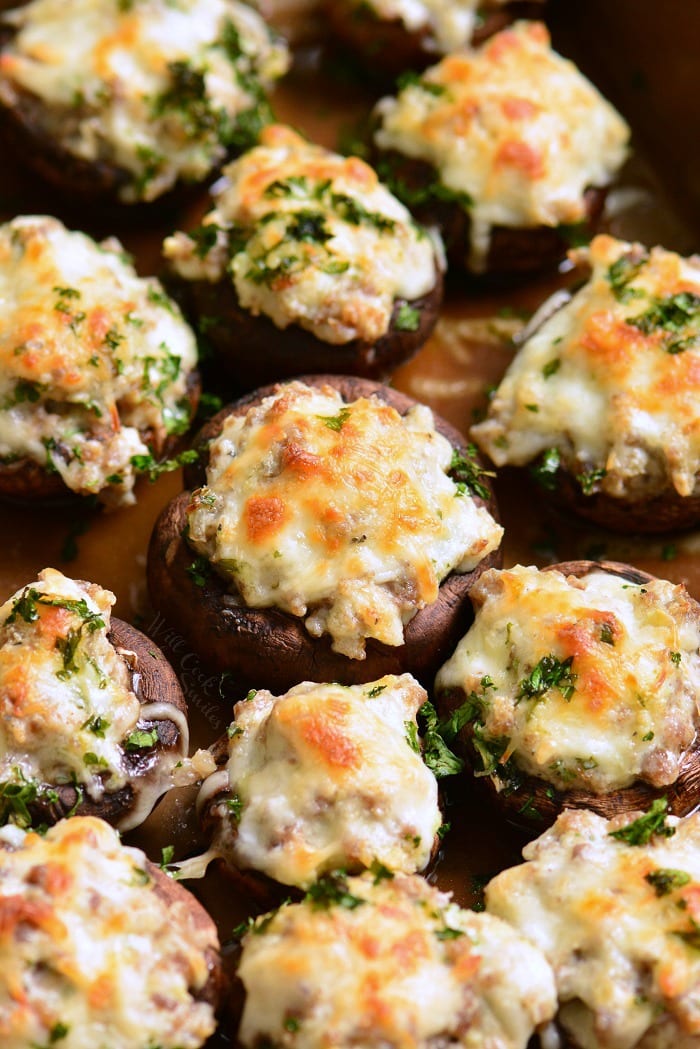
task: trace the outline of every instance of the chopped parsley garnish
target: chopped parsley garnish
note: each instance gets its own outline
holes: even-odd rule
[[[444,941],[445,940],[451,940],[459,938],[466,934],[462,930],[446,926],[435,931],[435,934],[438,940]]]
[[[561,360],[558,358],[554,358],[545,364],[542,368],[542,376],[546,379],[557,373],[559,371],[561,364]]]
[[[218,131],[221,118],[219,113],[215,111],[207,92],[205,72],[194,68],[186,60],[176,60],[167,65],[170,81],[169,87],[152,101],[153,116],[158,117],[173,113],[178,114],[186,135],[190,138],[197,138],[209,131]]]
[[[34,803],[53,804],[58,801],[58,796],[55,790],[44,786],[32,780],[26,779],[21,769],[17,767],[12,770],[16,778],[8,781],[0,782],[0,826],[4,826],[9,822],[25,829],[32,826],[32,816],[28,807]]]
[[[419,309],[412,307],[405,302],[399,308],[393,323],[395,328],[400,331],[404,331],[413,332],[417,331],[420,325],[420,313]]]
[[[681,870],[669,868],[659,868],[645,875],[645,880],[654,887],[657,896],[660,897],[671,894],[674,891],[688,884],[691,880],[690,874]]]
[[[527,677],[521,680],[516,698],[516,702],[526,699],[538,699],[545,695],[549,690],[557,689],[567,701],[571,699],[575,690],[575,683],[577,676],[571,669],[573,660],[573,655],[562,662],[553,655],[549,654],[542,657]]]
[[[457,774],[463,770],[464,762],[450,750],[443,737],[442,730],[433,704],[427,701],[419,708],[418,715],[421,720],[423,729],[423,759],[437,779]]]
[[[374,859],[369,869],[370,873],[374,875],[374,884],[376,885],[385,880],[390,880],[394,878],[394,873],[386,866],[378,860]]]
[[[417,726],[415,722],[407,719],[404,724],[406,735],[406,740],[410,748],[416,753],[420,753],[421,749]]]
[[[199,555],[184,569],[198,587],[204,587],[211,572],[211,566],[209,561],[204,555]]]
[[[675,666],[679,666],[682,658],[681,653],[673,650],[670,654],[670,660]]]
[[[626,318],[626,323],[649,335],[657,331],[664,332],[662,347],[667,353],[674,355],[699,344],[700,338],[700,295],[685,291],[666,297],[653,299],[651,304],[644,312],[633,317]]]
[[[198,257],[203,259],[217,243],[219,227],[216,223],[207,223],[193,229],[187,233],[188,238],[195,244],[194,254]]]
[[[99,738],[104,738],[106,729],[107,729],[111,723],[99,715],[94,715],[81,724],[81,729],[86,729]]]
[[[605,468],[599,468],[586,471],[580,474],[576,475],[576,479],[584,495],[590,495],[594,493],[600,481],[605,477],[607,472]]]
[[[644,294],[640,289],[630,287],[631,283],[642,269],[648,260],[648,255],[645,253],[640,256],[636,253],[632,255],[623,255],[619,258],[608,268],[607,279],[615,298],[621,303],[625,303]]]
[[[475,445],[471,444],[466,447],[466,456],[457,449],[453,449],[451,462],[448,471],[456,485],[458,495],[462,495],[467,491],[485,500],[489,500],[491,496],[490,489],[479,479],[483,477],[494,477],[494,473],[481,467],[475,458],[477,453]]]
[[[157,742],[158,738],[157,727],[149,730],[143,730],[135,729],[127,736],[124,742],[124,749],[128,751],[134,751],[144,749],[151,747]]]
[[[386,689],[387,685],[376,685],[369,689],[366,694],[368,698],[375,698],[379,695]]]
[[[174,458],[164,460],[159,462],[150,454],[143,454],[135,455],[130,458],[131,465],[140,473],[147,473],[149,481],[153,482],[164,473],[173,471],[184,465],[196,462],[199,457],[199,451],[195,449],[187,449]]]
[[[241,817],[244,805],[243,801],[236,793],[231,796],[225,801],[226,810],[234,821],[238,822]]]
[[[561,464],[561,456],[558,448],[553,447],[542,453],[539,459],[530,469],[530,473],[540,486],[550,491],[554,490],[556,486],[556,476]]]
[[[326,225],[324,214],[307,209],[303,209],[294,213],[287,227],[287,234],[292,240],[313,243],[324,244],[333,237]]]
[[[348,407],[343,407],[336,416],[316,416],[321,421],[330,429],[337,432],[341,431],[345,423],[350,416],[352,410]]]
[[[666,824],[665,820],[668,806],[668,802],[666,797],[654,799],[647,812],[631,823],[614,831],[609,832],[609,836],[633,846],[647,845],[655,834],[668,838],[675,834],[675,828]]]
[[[351,894],[348,889],[345,871],[335,871],[321,877],[307,892],[304,899],[312,904],[314,909],[329,909],[333,906],[340,906],[352,910],[365,903],[364,900]]]

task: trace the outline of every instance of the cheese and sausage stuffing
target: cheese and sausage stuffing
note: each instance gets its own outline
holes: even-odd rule
[[[692,1049],[700,1038],[700,814],[680,819],[663,816],[664,804],[659,800],[649,812],[637,819],[622,815],[611,822],[585,810],[565,810],[554,826],[522,851],[527,862],[497,875],[486,888],[487,911],[506,920],[545,954],[554,971],[559,1001],[558,1019],[575,1046],[589,1049]]]
[[[306,630],[315,637],[329,633],[334,650],[356,659],[364,658],[367,637],[396,647],[404,642],[403,627],[420,609],[437,600],[440,582],[452,571],[468,572],[500,544],[502,529],[487,510],[471,497],[467,483],[453,480],[463,466],[478,469],[472,461],[463,459],[434,427],[430,409],[418,404],[403,416],[375,396],[346,403],[333,387],[314,388],[293,381],[241,414],[228,415],[220,435],[210,444],[206,486],[194,492],[188,512],[188,541],[231,585],[231,600],[254,608],[274,607],[305,619]]]
[[[700,262],[657,247],[650,250],[603,235],[595,238],[589,248],[573,252],[573,260],[591,266],[591,278],[525,341],[493,397],[486,420],[471,429],[474,438],[497,465],[525,465],[543,454],[553,469],[561,467],[575,477],[584,495],[600,492],[618,499],[642,499],[668,492],[684,497],[695,493],[700,465],[700,413],[696,393],[700,362]]]
[[[322,874],[337,868],[357,870],[375,865],[411,873],[427,867],[441,822],[436,780],[421,758],[416,716],[428,695],[410,674],[354,686],[302,683],[279,698],[260,690],[236,704],[228,742],[228,766],[203,784],[198,806],[214,795],[214,812],[220,822],[213,847],[236,867],[256,869],[283,883],[306,888]],[[223,788],[226,796],[220,801],[214,792]]]
[[[192,911],[200,906],[180,886],[173,886],[173,899],[168,898],[141,850],[124,847],[112,827],[94,818],[75,817],[51,828],[45,836],[8,827],[0,832],[0,1041],[4,1049],[53,1048],[74,1049],[199,1049],[216,1027],[213,1009],[208,1002],[197,1000],[209,980],[210,958],[218,948],[214,924]]]
[[[57,219],[27,215],[0,226],[0,297],[4,305],[0,327],[0,466],[31,460],[49,473],[58,473],[67,487],[78,494],[96,494],[109,505],[133,504],[134,477],[153,464],[152,451],[160,452],[168,436],[186,431],[192,414],[187,385],[197,360],[195,337],[157,280],[138,276],[115,239],[98,244],[83,233],[68,231]]]
[[[379,181],[375,171],[358,157],[344,157],[308,142],[286,126],[272,125],[263,130],[259,145],[225,168],[225,178],[215,195],[215,208],[192,234],[180,232],[165,240],[164,253],[185,280],[232,281],[239,303],[254,315],[265,314],[280,330],[295,323],[328,343],[340,344],[359,339],[372,344],[388,332],[397,299],[404,301],[392,323],[399,330],[414,331],[418,326],[418,310],[408,304],[431,292],[440,278],[434,241],[413,221],[408,211]]]
[[[682,759],[694,741],[698,723],[697,697],[700,693],[700,609],[682,586],[657,579],[638,585],[599,569],[580,578],[518,565],[507,571],[487,570],[469,594],[476,608],[475,622],[437,678],[437,690],[461,689],[471,707],[473,744],[481,764],[499,788],[515,781],[520,770],[563,789],[582,789],[602,794],[623,788],[640,779],[657,788],[675,782]]]
[[[167,704],[142,705],[133,691],[128,665],[109,640],[110,614],[115,595],[94,584],[69,579],[54,569],[44,569],[37,580],[20,590],[0,607],[0,821],[29,826],[32,804],[49,805],[56,799],[55,787],[70,783],[78,789],[78,797],[96,803],[130,785],[126,757],[152,747],[157,741],[157,721],[167,718],[178,724],[180,735],[177,746],[165,753],[143,791],[143,801],[126,813],[120,825],[124,830],[142,820],[166,787],[171,767],[188,752],[187,724],[180,711]],[[145,715],[149,724],[138,724]]]
[[[20,108],[28,95],[43,135],[59,142],[61,147],[81,161],[110,165],[125,175],[117,193],[124,202],[154,199],[181,181],[200,182],[235,148],[244,148],[270,116],[264,90],[287,70],[287,47],[272,39],[264,21],[251,7],[236,0],[33,0],[2,18],[16,32],[0,53],[0,105]]]
[[[245,938],[239,973],[247,992],[239,1039],[249,1049],[264,1044],[310,1049],[365,1047],[369,1049],[425,1049],[440,1045],[474,1049],[525,1049],[532,1031],[552,1017],[556,1000],[551,971],[542,954],[505,923],[489,915],[465,911],[418,876],[381,872],[348,879],[329,874],[310,889],[303,903],[284,906],[272,915],[256,921]]]
[[[629,129],[621,117],[572,63],[551,50],[547,29],[540,23],[520,22],[491,38],[478,50],[453,53],[418,78],[412,78],[396,96],[381,100],[376,110],[380,125],[374,135],[378,148],[428,163],[435,171],[435,200],[451,199],[469,213],[471,243],[468,265],[477,272],[486,266],[492,227],[525,228],[578,224],[586,219],[585,189],[609,185],[626,157]],[[430,198],[431,186],[421,189],[421,199]]]

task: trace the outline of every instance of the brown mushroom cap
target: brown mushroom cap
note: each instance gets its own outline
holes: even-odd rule
[[[404,645],[393,647],[368,639],[365,660],[353,660],[332,650],[329,637],[313,638],[307,633],[302,619],[273,608],[253,609],[227,601],[229,590],[226,582],[212,571],[200,587],[188,570],[195,557],[183,536],[191,491],[185,491],[165,508],[154,528],[148,553],[148,582],[153,605],[165,616],[214,672],[232,672],[240,688],[263,687],[281,693],[301,681],[336,681],[346,684],[366,683],[386,675],[409,671],[424,684],[430,680],[473,618],[467,594],[484,570],[501,563],[498,551],[487,556],[473,571],[461,574],[453,572],[441,584],[437,601],[419,611],[404,628]],[[300,377],[302,382],[319,387],[329,385],[338,390],[345,402],[374,395],[404,415],[416,402],[411,398],[381,384],[355,377],[321,375]],[[276,387],[266,387],[246,396],[214,417],[201,431],[197,443],[200,448],[220,434],[224,419],[230,414],[245,414],[250,406],[275,392]],[[445,421],[435,417],[435,428],[463,453],[467,447],[463,437]],[[186,469],[185,482],[190,490],[204,483],[204,464]],[[496,516],[495,500],[474,499]]]
[[[388,331],[374,343],[357,339],[341,344],[329,343],[294,323],[281,331],[265,314],[255,315],[240,305],[233,282],[227,276],[219,282],[174,280],[173,289],[195,321],[206,317],[206,337],[215,349],[218,362],[239,389],[249,390],[261,385],[294,377],[303,372],[318,373],[350,374],[377,380],[385,378],[416,353],[429,337],[437,321],[443,296],[443,279],[436,264],[436,283],[427,294],[416,300],[395,300]],[[397,324],[400,311],[406,306],[418,311],[418,325],[415,331],[402,330]]]
[[[215,946],[208,947],[205,952],[208,974],[206,982],[201,988],[189,988],[190,992],[195,1001],[209,1003],[217,1013],[222,1005],[226,989],[226,978],[218,948],[219,938],[215,923],[200,902],[184,887],[151,862],[147,860],[146,869],[152,880],[153,891],[166,905],[170,912],[177,911],[180,920],[185,920],[187,927],[197,932],[206,934]]]
[[[652,535],[691,528],[700,522],[700,482],[689,496],[682,496],[670,483],[662,492],[651,495],[640,494],[632,491],[628,497],[619,497],[600,491],[585,495],[575,475],[561,464],[552,478],[553,487],[546,492],[559,507],[589,521],[611,530],[628,534],[632,532]],[[540,456],[533,466],[541,461]]]
[[[105,795],[96,802],[77,784],[46,784],[58,797],[53,803],[40,797],[28,807],[34,823],[54,823],[67,815],[97,816],[123,830],[136,827],[131,818],[142,791],[148,789],[149,781],[156,777],[158,765],[168,753],[183,751],[180,729],[174,720],[141,718],[136,727],[143,731],[157,730],[157,738],[152,746],[124,752],[124,760],[129,782],[119,790]],[[112,616],[108,638],[126,664],[131,678],[130,685],[143,707],[153,703],[168,703],[187,717],[187,705],[176,675],[160,649],[146,635],[120,619]],[[144,812],[138,822],[146,818],[149,812]]]
[[[554,822],[564,808],[587,808],[606,818],[646,810],[656,798],[667,797],[670,814],[684,816],[694,809],[700,800],[700,740],[698,736],[682,758],[678,777],[673,784],[657,788],[639,780],[628,787],[606,794],[598,794],[580,789],[558,790],[552,784],[523,772],[516,788],[499,790],[490,775],[476,777],[476,783],[510,822],[528,831],[538,833]],[[543,571],[555,571],[581,578],[594,571],[602,571],[640,585],[651,581],[656,577],[621,562],[576,560],[547,566]],[[448,715],[460,707],[467,697],[460,688],[442,690],[436,697],[441,714]],[[471,743],[472,727],[467,725],[460,733],[456,743],[471,772],[481,770]]]

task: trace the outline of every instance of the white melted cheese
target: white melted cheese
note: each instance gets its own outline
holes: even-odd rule
[[[375,861],[392,870],[411,873],[427,866],[441,821],[436,780],[408,739],[409,724],[417,733],[416,714],[428,695],[409,673],[349,687],[304,682],[278,698],[263,690],[234,706],[235,720],[229,731],[228,790],[239,802],[235,815],[225,802],[220,806],[222,829],[218,843],[238,867],[256,869],[283,883],[306,888],[326,871],[341,868],[352,870],[370,867]]]
[[[245,937],[239,972],[247,993],[239,1036],[243,1045],[251,1048],[268,1039],[274,1044],[310,1049],[392,1046],[396,1049],[424,1049],[438,1045],[480,1049],[524,1049],[535,1027],[550,1018],[556,1005],[552,974],[541,954],[503,922],[490,916],[463,910],[417,875],[380,879],[368,875],[348,880],[346,889],[357,905],[335,903],[332,896],[313,890],[317,899],[283,907]]]
[[[437,600],[440,582],[452,571],[469,572],[500,543],[502,527],[448,476],[453,450],[448,441],[434,429],[431,410],[419,404],[403,416],[374,396],[347,404],[333,387],[315,388],[293,381],[242,414],[228,416],[220,436],[210,444],[206,486],[194,493],[188,514],[190,542],[232,585],[248,607],[275,607],[305,619],[306,629],[314,636],[330,634],[335,651],[362,660],[366,637],[395,646],[403,644],[403,627],[418,611]]]
[[[463,47],[469,43],[484,11],[506,5],[511,0],[491,0],[486,5],[480,0],[369,0],[368,6],[377,17],[387,21],[400,20],[409,32],[425,34],[424,50],[444,54]],[[355,7],[360,7],[368,0],[359,0]]]
[[[184,889],[179,899],[169,904],[158,895],[143,852],[121,845],[117,833],[100,819],[75,817],[50,829],[45,836],[3,832],[0,847],[0,1041],[4,1049],[26,1049],[30,1046],[60,1045],[62,1049],[144,1049],[198,1049],[216,1027],[212,1007],[193,998],[207,983],[208,963],[205,951],[218,948],[213,924],[199,929],[190,913],[191,904]]]
[[[179,274],[189,280],[232,281],[240,304],[255,315],[265,314],[282,330],[294,322],[328,343],[338,344],[357,339],[372,343],[388,332],[396,299],[415,301],[433,290],[439,276],[434,243],[413,221],[407,209],[380,183],[374,170],[357,157],[344,157],[309,143],[284,125],[266,127],[257,146],[227,167],[215,196],[215,207],[203,222],[217,231],[210,251],[183,232],[165,240],[164,253]],[[404,326],[417,325],[417,318],[410,316]]]
[[[226,156],[229,133],[241,115],[257,110],[263,89],[287,70],[286,47],[272,40],[263,19],[247,5],[229,0],[33,0],[3,17],[17,32],[0,56],[0,98],[7,106],[16,104],[19,92],[29,92],[43,103],[42,123],[67,151],[86,161],[105,162],[125,170],[131,177],[118,191],[123,201],[152,200],[181,180],[200,181]]]
[[[659,579],[639,586],[599,570],[580,578],[520,565],[507,571],[487,571],[469,594],[476,607],[475,622],[437,678],[436,688],[461,688],[466,694],[477,693],[477,740],[507,740],[502,763],[512,757],[518,767],[563,789],[581,788],[604,794],[628,786],[638,778],[658,787],[675,782],[681,759],[695,739],[698,720],[697,697],[700,693],[700,611],[683,588]],[[528,692],[535,667],[544,671],[544,688]],[[560,664],[568,664],[559,686],[555,680]],[[498,781],[498,763],[493,772]]]
[[[486,888],[487,910],[507,921],[544,952],[554,970],[559,1001],[558,1019],[581,1049],[693,1049],[700,1039],[700,953],[697,942],[700,908],[700,817],[697,813],[682,820],[667,818],[666,825],[676,830],[671,837],[653,836],[647,845],[629,845],[610,836],[610,831],[628,825],[633,817],[619,817],[610,822],[586,810],[566,810],[551,829],[522,851],[527,862],[497,875]]]
[[[416,81],[406,85],[396,98],[383,98],[376,111],[381,124],[375,134],[376,145],[429,163],[443,186],[457,194],[467,194],[471,200],[468,209],[471,225],[471,251],[468,263],[475,270],[484,269],[493,227],[526,228],[578,223],[586,219],[585,188],[608,185],[626,157],[629,130],[624,121],[572,64],[550,49],[548,32],[543,24],[520,22],[489,39],[479,50],[452,53]]]
[[[523,344],[491,402],[487,420],[471,429],[474,438],[497,465],[524,465],[549,448],[556,448],[567,471],[583,480],[584,491],[600,491],[617,498],[644,498],[672,488],[683,497],[695,492],[700,464],[700,409],[696,395],[700,365],[700,261],[696,258],[685,259],[661,248],[647,249],[599,235],[587,249],[574,253],[575,260],[591,265],[591,278]]]
[[[166,787],[171,766],[187,752],[188,732],[185,718],[169,704],[149,704],[144,708],[132,690],[126,663],[107,637],[114,595],[96,585],[70,579],[54,569],[44,569],[37,580],[23,588],[0,607],[0,783],[31,783],[43,790],[61,784],[76,783],[94,803],[126,786],[130,780],[125,765],[125,743],[140,721],[173,720],[180,730],[179,746],[163,757],[152,790],[144,789],[142,820]],[[121,824],[124,830],[140,821],[130,813]]]
[[[0,225],[0,463],[27,458],[60,475],[67,487],[81,494],[96,494],[109,505],[133,503],[134,456],[148,456],[150,445],[158,452],[169,434],[181,432],[188,427],[191,411],[187,395],[187,380],[197,360],[196,341],[179,311],[155,279],[139,277],[114,239],[98,244],[83,233],[68,231],[57,219],[31,215]]]

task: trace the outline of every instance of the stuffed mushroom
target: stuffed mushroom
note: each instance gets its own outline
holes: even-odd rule
[[[24,161],[71,197],[129,204],[152,201],[179,184],[203,182],[234,150],[246,147],[271,115],[264,91],[287,69],[285,45],[272,40],[263,19],[249,6],[233,0],[53,0],[34,0],[2,16],[5,40],[0,50],[0,114],[5,133]]]
[[[258,391],[217,415],[199,437],[205,462],[185,473],[188,489],[163,512],[152,535],[148,563],[149,587],[154,604],[213,669],[232,672],[253,686],[283,691],[303,679],[359,683],[406,671],[425,681],[456,639],[469,611],[466,595],[476,578],[495,559],[503,530],[494,518],[488,478],[456,432],[415,401],[379,384],[353,378],[315,376]]]
[[[171,785],[173,768],[185,759],[189,745],[186,704],[175,675],[162,653],[149,639],[129,625],[111,617],[114,595],[94,584],[69,579],[56,570],[47,569],[0,607],[0,821],[25,827],[51,823],[66,815],[95,813],[125,831],[140,824]]]
[[[442,296],[440,246],[414,222],[407,210],[379,181],[374,171],[358,157],[344,157],[308,142],[286,126],[272,125],[262,132],[259,144],[227,167],[214,195],[214,207],[199,228],[167,238],[163,251],[204,336],[213,344],[219,360],[240,387],[246,388],[308,372],[328,372],[382,378],[420,349],[435,325]]]
[[[388,97],[377,103],[374,141],[379,153],[378,170],[421,221],[439,223],[451,262],[473,272],[501,275],[534,271],[554,266],[566,253],[568,227],[586,227],[602,207],[603,194],[626,158],[629,130],[625,122],[574,65],[551,49],[548,31],[543,24],[519,22],[488,40],[480,49],[451,53],[421,76],[408,79],[396,97]]]

